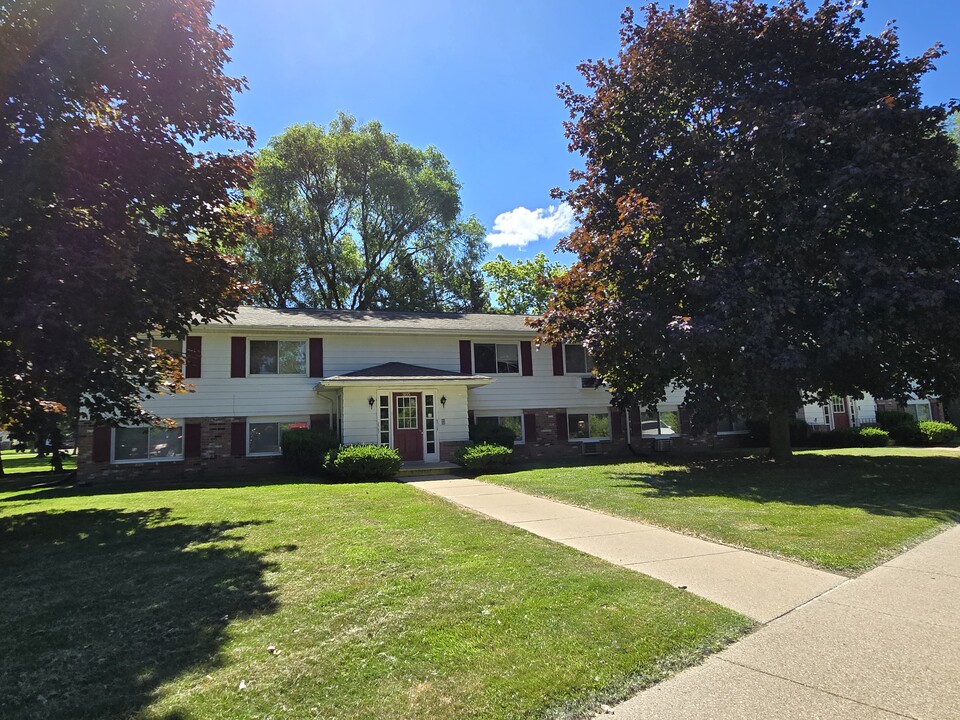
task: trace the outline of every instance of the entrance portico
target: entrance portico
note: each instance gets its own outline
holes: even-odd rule
[[[315,387],[318,394],[335,393],[341,420],[340,431],[343,444],[377,444],[397,449],[404,461],[436,462],[451,455],[443,452],[444,447],[458,446],[469,440],[468,409],[468,389],[493,383],[493,378],[479,375],[470,375],[398,362],[391,362],[340,375],[325,378]]]

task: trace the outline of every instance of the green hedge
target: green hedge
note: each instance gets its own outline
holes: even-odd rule
[[[395,476],[402,464],[401,457],[395,449],[374,445],[344,446],[330,452],[328,466],[330,471],[340,478],[357,481],[379,481],[389,479]]]
[[[339,446],[339,439],[335,431],[328,429],[292,429],[284,432],[281,439],[281,449],[284,463],[292,469],[302,472],[321,473],[324,468],[328,453],[333,449]]]
[[[920,446],[926,444],[926,440],[924,436],[921,432],[917,423],[911,417],[909,420],[892,426],[888,430],[895,445]]]
[[[888,444],[890,434],[884,430],[877,428],[839,428],[826,432],[815,432],[810,434],[809,443],[813,447],[832,448],[869,447],[882,447]]]
[[[950,443],[957,437],[957,427],[951,423],[934,421],[924,421],[917,424],[918,431],[923,438],[925,445],[941,445]]]
[[[465,467],[472,470],[501,468],[509,463],[512,459],[514,449],[497,444],[483,443],[479,444],[469,444],[462,447],[456,452],[456,460]]]
[[[915,418],[905,411],[893,410],[878,410],[876,414],[878,424],[880,428],[888,431],[895,427],[905,424],[915,424]]]

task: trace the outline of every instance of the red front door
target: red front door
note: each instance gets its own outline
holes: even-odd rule
[[[421,393],[393,393],[394,445],[403,460],[410,461],[416,461],[423,460],[423,435],[421,405]]]
[[[846,428],[850,427],[850,421],[846,398],[842,397],[835,397],[831,399],[831,405],[833,416],[833,420],[834,428]]]

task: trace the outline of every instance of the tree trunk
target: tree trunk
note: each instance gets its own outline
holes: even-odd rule
[[[4,471],[2,457],[2,451],[0,451],[0,476],[4,476]]]
[[[62,441],[60,430],[55,430],[51,435],[51,459],[53,466],[53,471],[56,473],[63,473],[63,459],[61,451]]]
[[[790,437],[790,414],[784,411],[771,411],[769,415],[770,444],[769,453],[769,458],[777,463],[789,462],[792,458],[792,451]]]

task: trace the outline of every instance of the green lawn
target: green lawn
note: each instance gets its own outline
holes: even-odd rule
[[[752,626],[748,619],[677,589],[477,515],[400,484],[274,484],[125,493],[79,489],[12,490],[10,480],[0,498],[0,718],[145,718],[175,720],[223,718],[561,718],[655,681],[735,639]]]
[[[5,474],[12,474],[34,472],[50,472],[52,469],[49,456],[38,458],[34,452],[21,453],[11,450],[0,451],[0,456]],[[76,470],[76,456],[68,454],[63,463],[65,470]]]
[[[740,546],[807,562],[831,570],[855,574],[891,558],[908,546],[960,520],[960,454],[954,450],[890,449],[811,451],[800,452],[789,466],[774,466],[759,455],[728,455],[721,458],[647,462],[596,463],[523,470],[509,474],[484,476],[480,479],[536,494]]]

